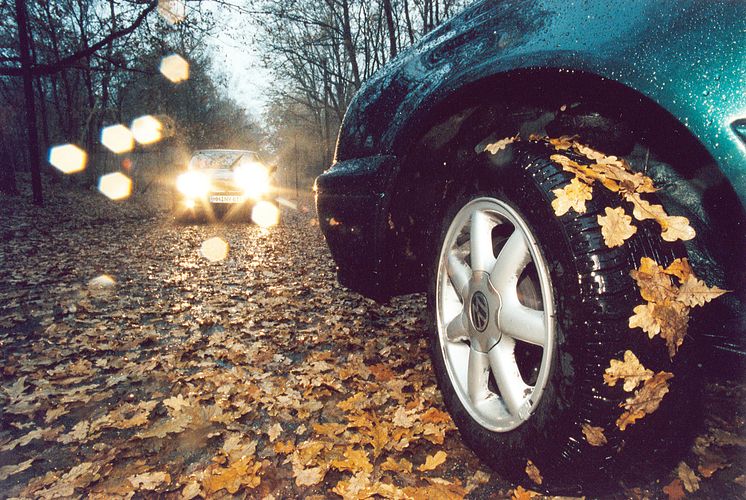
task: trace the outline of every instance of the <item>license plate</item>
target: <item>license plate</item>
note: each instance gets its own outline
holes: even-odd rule
[[[244,200],[242,196],[234,195],[214,195],[209,197],[209,201],[212,203],[240,203]]]

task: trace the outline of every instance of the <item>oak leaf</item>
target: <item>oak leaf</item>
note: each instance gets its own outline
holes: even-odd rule
[[[270,442],[274,442],[281,433],[282,433],[283,429],[280,423],[278,422],[271,426],[268,431],[268,435]]]
[[[660,333],[661,327],[659,320],[655,317],[655,303],[649,302],[636,306],[633,310],[634,314],[629,319],[628,325],[630,329],[640,328],[647,333],[649,338],[652,338]]]
[[[627,410],[617,419],[616,424],[620,430],[624,431],[628,425],[634,424],[636,421],[657,410],[663,397],[669,392],[668,380],[673,377],[673,373],[662,371],[657,373],[651,378],[645,381],[642,387],[636,391],[634,395],[619,405]]]
[[[262,464],[254,462],[253,456],[248,456],[234,462],[225,468],[220,467],[213,469],[206,474],[202,484],[206,494],[209,495],[224,489],[230,494],[234,494],[242,487],[254,489],[261,483],[261,479],[258,474]]]
[[[320,467],[307,468],[296,470],[294,467],[293,471],[295,479],[295,484],[298,486],[310,486],[315,485],[322,481],[328,470],[324,467],[318,466]]]
[[[681,480],[678,478],[676,478],[667,485],[663,487],[663,491],[667,496],[669,500],[682,500],[686,497]]]
[[[518,135],[511,137],[506,137],[493,143],[489,144],[485,146],[484,150],[490,152],[491,154],[495,154],[501,150],[505,149],[508,145],[513,143],[519,139]]]
[[[412,473],[413,464],[408,460],[404,458],[398,461],[390,456],[380,465],[381,470],[388,471],[399,472]]]
[[[31,458],[31,459],[24,461],[14,465],[7,465],[0,468],[0,481],[4,481],[10,476],[21,472],[30,468],[32,464],[38,458]]]
[[[696,492],[699,488],[699,479],[694,472],[686,463],[682,461],[678,464],[677,473],[678,477],[681,481],[686,491],[690,493]]]
[[[605,435],[602,427],[597,427],[589,425],[591,424],[584,423],[581,428],[585,438],[588,443],[592,446],[602,446],[607,444],[607,439]]]
[[[433,455],[427,455],[426,458],[425,463],[419,466],[418,469],[419,471],[424,472],[433,470],[440,465],[444,463],[447,457],[447,453],[441,450],[437,452]]]
[[[162,483],[170,484],[171,478],[169,474],[165,472],[146,472],[129,477],[128,480],[135,489],[151,491],[157,489]]]
[[[561,216],[565,214],[572,208],[576,213],[581,214],[586,213],[586,207],[585,202],[592,199],[592,187],[575,177],[565,187],[552,190],[555,197],[551,204],[554,210],[556,216]]]
[[[334,460],[331,462],[331,466],[342,471],[346,470],[355,473],[362,471],[369,473],[373,471],[373,466],[371,463],[365,450],[349,447],[343,452],[344,460]]]
[[[626,214],[623,208],[619,207],[614,208],[606,207],[605,210],[606,216],[598,215],[597,220],[601,228],[602,235],[608,248],[612,248],[622,246],[624,242],[637,232],[637,228],[631,224],[632,218]]]
[[[683,282],[678,292],[676,300],[690,307],[701,306],[726,293],[726,290],[721,289],[716,286],[710,287],[690,273]]]
[[[626,350],[624,354],[624,361],[614,359],[610,360],[610,366],[606,369],[603,377],[606,384],[612,387],[615,386],[618,380],[624,380],[623,389],[627,392],[631,392],[640,384],[653,377],[653,371],[644,367],[632,351]]]
[[[519,485],[513,491],[511,495],[511,500],[531,500],[531,499],[539,496],[539,493],[531,490],[527,490]]]
[[[273,448],[274,452],[280,454],[288,454],[292,453],[295,449],[295,447],[291,439],[285,442],[281,441],[275,442]]]
[[[678,349],[682,344],[687,332],[689,317],[689,310],[686,305],[676,301],[667,301],[660,303],[656,303],[654,309],[654,314],[661,327],[660,336],[665,339],[669,354],[672,359]]]
[[[680,283],[685,282],[689,276],[693,274],[693,271],[691,267],[687,258],[676,258],[665,270],[666,274],[677,277]]]
[[[537,466],[530,460],[528,460],[526,466],[525,471],[527,475],[535,484],[540,485],[543,483],[543,479],[539,470]]]
[[[637,270],[632,270],[630,274],[637,284],[639,288],[642,298],[651,302],[660,302],[675,299],[677,293],[677,289],[673,284],[669,275],[665,273],[665,269],[657,264],[654,260],[648,257],[642,257],[640,261],[640,266]]]
[[[567,150],[572,147],[575,140],[579,136],[575,135],[573,136],[562,136],[558,138],[550,138],[549,141],[554,148],[558,150]]]

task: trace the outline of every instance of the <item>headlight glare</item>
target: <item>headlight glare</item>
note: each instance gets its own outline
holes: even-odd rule
[[[210,187],[210,182],[207,176],[199,172],[190,171],[180,175],[177,179],[176,185],[178,190],[187,197],[194,198],[205,196],[208,192]]]
[[[247,197],[254,198],[259,198],[270,190],[270,180],[269,171],[261,164],[257,162],[246,162],[238,166],[234,171],[234,181],[244,192]]]

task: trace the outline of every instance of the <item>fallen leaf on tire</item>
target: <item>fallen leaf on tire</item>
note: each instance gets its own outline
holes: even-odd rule
[[[495,154],[500,151],[506,148],[508,145],[513,143],[519,139],[518,135],[511,137],[507,137],[485,146],[484,150],[490,152],[491,154]]]
[[[528,477],[537,485],[542,485],[543,479],[537,466],[529,459],[526,466],[525,471]]]
[[[634,395],[619,405],[627,410],[617,419],[616,424],[620,430],[624,431],[628,425],[634,424],[638,420],[649,414],[657,410],[663,397],[669,392],[668,380],[673,377],[673,373],[662,371],[657,373],[651,378],[645,381],[642,387],[636,391]]]
[[[557,150],[567,150],[572,147],[574,142],[578,137],[577,134],[573,136],[562,136],[558,138],[552,138],[548,139],[549,143],[553,145]]]
[[[631,392],[640,384],[653,377],[653,371],[644,367],[634,353],[627,349],[624,354],[624,361],[614,359],[610,360],[610,366],[605,370],[603,378],[606,384],[612,387],[616,385],[617,381],[624,380],[623,389],[627,392]]]
[[[728,291],[715,286],[711,287],[707,286],[704,282],[696,278],[693,274],[689,274],[679,289],[676,300],[690,307],[701,306],[722,295]]]
[[[585,202],[592,199],[592,188],[588,185],[582,182],[575,176],[565,187],[552,190],[556,198],[551,203],[556,216],[561,216],[567,213],[572,207],[578,214],[582,214],[586,212],[586,207]]]
[[[538,496],[540,494],[531,490],[526,490],[520,485],[514,489],[511,494],[511,500],[529,500]]]
[[[655,309],[655,303],[650,302],[636,306],[633,311],[634,313],[629,319],[628,325],[630,329],[641,328],[646,333],[650,339],[659,334],[661,330],[660,324],[654,313]]]
[[[624,194],[624,199],[633,204],[633,215],[638,221],[642,221],[651,219],[656,221],[660,226],[662,231],[661,236],[665,241],[672,242],[679,240],[686,241],[693,239],[696,235],[696,231],[689,225],[689,221],[686,217],[680,216],[669,216],[662,205],[652,204],[642,198],[638,192]]]
[[[426,458],[425,463],[419,466],[418,470],[422,472],[429,471],[433,470],[446,461],[447,453],[441,450],[437,452],[433,455],[427,455]]]
[[[588,443],[592,446],[602,446],[607,444],[607,439],[605,435],[602,427],[597,427],[589,425],[591,424],[584,423],[581,428],[585,438]]]
[[[637,228],[631,224],[632,218],[626,214],[623,208],[619,207],[614,208],[606,207],[605,210],[606,216],[598,215],[597,220],[601,228],[602,235],[608,248],[612,248],[622,246],[626,240],[633,236],[637,232]]]
[[[686,491],[690,493],[696,492],[699,488],[699,479],[694,472],[686,463],[682,461],[678,464],[677,473],[678,477],[681,481]]]
[[[669,500],[683,500],[686,496],[680,479],[676,478],[667,485],[663,487],[663,491],[667,496]]]
[[[661,302],[676,299],[677,290],[670,277],[662,266],[658,265],[654,260],[648,257],[642,257],[640,261],[640,266],[637,270],[632,270],[630,274],[637,284],[639,288],[642,298],[650,302]]]
[[[675,301],[665,301],[662,303],[656,303],[654,309],[654,315],[660,326],[660,335],[666,342],[668,349],[669,355],[672,359],[682,344],[687,332],[689,317],[689,309],[682,303]]]

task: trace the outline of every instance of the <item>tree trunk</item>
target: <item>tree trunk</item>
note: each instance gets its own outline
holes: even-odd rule
[[[394,22],[392,10],[391,0],[383,0],[383,8],[386,20],[387,25],[390,49],[390,58],[393,59],[397,54],[396,28]]]
[[[35,94],[33,84],[32,66],[33,62],[30,51],[26,4],[24,0],[15,0],[16,19],[18,30],[21,64],[26,109],[27,141],[30,167],[32,179],[33,203],[39,206],[43,205],[43,196],[41,180],[39,151],[35,104]]]

